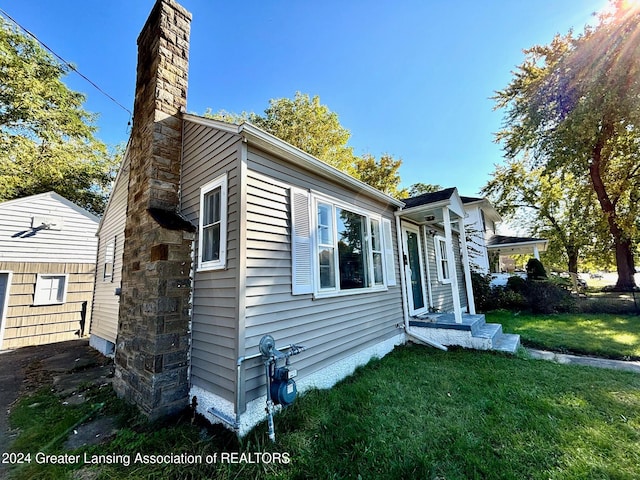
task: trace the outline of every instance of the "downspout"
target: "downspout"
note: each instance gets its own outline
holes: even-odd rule
[[[405,333],[408,337],[436,348],[446,351],[448,350],[446,346],[420,335],[410,331],[408,306],[407,289],[406,274],[405,270],[406,266],[404,260],[403,246],[401,224],[399,215],[396,214],[396,226],[398,246],[398,250],[400,258],[400,269],[401,285],[404,325]]]

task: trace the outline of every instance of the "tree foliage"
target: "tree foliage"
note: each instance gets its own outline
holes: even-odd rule
[[[0,201],[41,193],[53,190],[94,213],[101,213],[104,208],[109,187],[116,167],[117,155],[110,155],[105,145],[95,138],[94,116],[83,109],[84,96],[69,89],[61,80],[68,71],[33,40],[26,37],[0,16]]]
[[[517,223],[529,225],[530,235],[544,237],[550,241],[550,247],[544,255],[548,264],[576,273],[580,262],[592,253],[594,233],[599,216],[594,194],[586,179],[578,179],[570,172],[548,170],[538,165],[527,154],[514,159],[508,159],[503,165],[497,165],[491,179],[482,189],[482,194],[490,197],[501,215]],[[558,264],[564,263],[564,268]]]
[[[401,159],[394,159],[391,155],[385,154],[378,158],[370,154],[356,156],[348,143],[351,133],[340,124],[338,115],[320,102],[320,97],[296,92],[294,98],[271,99],[263,115],[252,113],[235,114],[222,110],[214,113],[209,110],[205,111],[205,116],[218,120],[239,124],[247,121],[361,181],[389,195],[399,198],[406,196],[406,191],[399,189],[400,181],[399,169],[402,163]]]
[[[438,191],[443,190],[443,187],[437,184],[430,184],[419,182],[411,185],[408,190],[407,194],[407,198],[418,196],[427,193],[433,193]]]
[[[505,110],[504,127],[495,138],[502,143],[507,159],[515,159],[526,153],[530,155],[535,167],[540,167],[550,180],[571,176],[577,185],[588,185],[597,200],[600,218],[608,224],[608,234],[613,244],[618,272],[618,288],[627,289],[634,287],[634,248],[638,241],[638,226],[640,178],[640,7],[617,1],[609,11],[600,15],[598,26],[586,28],[578,37],[571,32],[563,36],[557,35],[549,45],[533,47],[525,51],[525,60],[517,69],[510,84],[495,95],[496,107]]]

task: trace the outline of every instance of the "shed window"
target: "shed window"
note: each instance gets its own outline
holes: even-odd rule
[[[36,282],[33,305],[45,305],[62,304],[66,301],[67,279],[67,274],[61,274],[51,275],[49,274],[38,274]]]
[[[207,270],[224,268],[226,263],[226,242],[227,178],[224,174],[201,188],[200,203],[198,255],[198,270]]]

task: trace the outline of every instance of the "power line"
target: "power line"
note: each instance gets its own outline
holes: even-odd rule
[[[74,65],[68,62],[42,41],[34,34],[20,24],[5,11],[0,8],[0,12],[7,18],[23,31],[35,40],[64,64],[68,68],[76,73],[90,84],[101,93],[125,111],[129,113],[130,117],[132,117],[132,112],[124,106],[95,83],[79,71],[77,69]]]

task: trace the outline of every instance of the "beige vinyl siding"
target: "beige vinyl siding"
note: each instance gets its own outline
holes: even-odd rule
[[[37,345],[79,338],[80,331],[84,329],[84,334],[88,333],[89,328],[95,266],[87,263],[49,263],[0,262],[0,271],[9,271],[13,272],[9,293],[9,301],[6,318],[3,319],[4,339],[0,349],[9,349],[33,345]],[[67,274],[67,294],[64,304],[33,306],[37,274]],[[83,302],[87,302],[86,324],[81,325]]]
[[[95,235],[98,226],[98,218],[55,193],[46,193],[0,203],[0,261],[14,262],[95,263],[97,242]],[[61,229],[44,229],[35,231],[31,228],[33,217],[50,218],[56,217],[62,220]]]
[[[379,213],[393,221],[393,207],[378,203],[359,193],[328,183],[318,176],[276,159],[260,151],[250,148],[248,152],[247,197],[247,268],[246,291],[245,349],[248,354],[257,352],[258,341],[265,334],[272,334],[278,346],[294,343],[306,345],[307,350],[292,360],[300,379],[363,349],[386,340],[399,333],[396,326],[403,318],[399,284],[384,291],[315,299],[310,295],[291,295],[291,258],[290,185],[324,194],[373,213]],[[264,371],[260,365],[249,365],[245,373],[247,393],[244,400],[249,401],[264,394]],[[392,221],[394,250],[397,255],[395,225]],[[396,279],[398,274],[398,266],[396,261]]]
[[[116,344],[120,297],[115,294],[116,289],[121,287],[122,273],[122,265],[127,206],[129,171],[129,157],[127,153],[124,159],[98,232],[98,247],[96,271],[96,278],[92,319],[91,333]],[[112,277],[107,279],[104,275],[106,248],[112,241],[114,245],[114,261]]]
[[[227,177],[227,237],[226,268],[220,270],[198,271],[194,263],[194,282],[192,314],[191,383],[212,392],[230,401],[235,401],[235,389],[236,363],[238,355],[237,340],[238,336],[240,259],[239,246],[241,230],[240,221],[241,204],[240,199],[240,160],[242,140],[239,136],[185,120],[181,196],[181,213],[194,224],[198,226],[200,205],[200,187],[226,173]],[[194,251],[193,259],[197,259],[198,252]],[[197,251],[197,238],[194,247]]]

